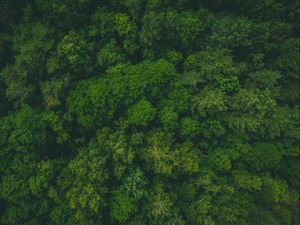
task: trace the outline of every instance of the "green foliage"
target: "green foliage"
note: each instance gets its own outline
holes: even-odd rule
[[[148,145],[147,143],[147,148],[143,150],[142,154],[142,158],[144,158],[148,165],[149,169],[153,170],[155,173],[162,174],[171,175],[175,165],[174,164],[174,156],[170,150],[171,146],[172,135],[170,133],[166,133],[160,130],[156,130],[151,133],[152,134],[147,135],[147,139]]]
[[[149,207],[147,211],[148,211],[148,216],[152,222],[153,224],[157,224],[162,223],[170,218],[172,214],[172,208],[173,204],[171,200],[169,195],[164,191],[162,185],[159,184],[155,186],[151,196],[150,197]]]
[[[138,210],[137,204],[140,199],[144,197],[147,193],[146,188],[147,182],[141,170],[137,169],[130,174],[125,180],[123,184],[115,191],[113,192],[111,210],[111,214],[113,219],[117,221],[122,222],[128,220],[129,216]]]
[[[259,171],[264,170],[268,170],[267,171],[277,166],[280,161],[281,157],[281,153],[279,149],[271,143],[257,143],[250,151],[249,153],[245,155],[245,161],[251,166],[253,170],[257,170]]]
[[[160,118],[163,125],[166,129],[168,129],[172,130],[177,128],[178,124],[178,113],[173,110],[173,109],[169,107],[166,107],[162,109],[160,113],[161,114]]]
[[[41,90],[43,95],[44,101],[45,106],[48,108],[56,108],[58,107],[63,103],[61,102],[68,86],[69,82],[70,79],[68,77],[64,77],[62,78],[55,79],[47,81],[46,81],[41,84]]]
[[[184,52],[189,52],[189,49],[199,45],[197,41],[200,35],[203,31],[203,27],[201,19],[200,13],[197,13],[189,11],[179,12],[175,10],[169,9],[169,10],[158,12],[151,10],[145,14],[142,20],[143,27],[141,31],[140,38],[142,45],[146,47],[144,53],[145,57],[150,57],[150,58],[156,54],[161,54],[161,50],[158,43],[161,43],[170,48],[179,49]],[[154,4],[154,1],[149,4]]]
[[[100,50],[97,59],[97,63],[102,69],[106,69],[117,64],[117,63],[121,63],[125,62],[125,58],[123,54],[120,51],[120,50],[117,45],[116,41],[111,41]]]
[[[129,124],[136,125],[145,126],[151,122],[154,118],[155,114],[155,109],[148,101],[144,100],[141,100],[128,109],[128,120]]]
[[[107,1],[85,0],[1,0],[0,8],[0,224],[7,225],[243,225],[299,225],[300,155],[300,101],[299,76],[300,72],[299,35],[299,1],[267,0],[146,0],[119,0]]]
[[[18,106],[23,103],[28,103],[33,101],[36,99],[35,95],[39,81],[45,77],[45,66],[47,58],[47,55],[52,47],[54,40],[48,40],[50,31],[45,26],[40,23],[32,23],[17,27],[14,31],[14,36],[12,42],[15,45],[13,50],[18,52],[15,58],[13,64],[7,63],[2,72],[1,75],[7,87],[6,94],[8,99],[14,102],[15,106]]]
[[[248,190],[253,190],[253,191],[257,190],[260,191],[263,183],[262,182],[262,178],[254,175],[249,174],[247,171],[243,171],[241,170],[239,171],[234,171],[233,173],[235,181],[240,188]]]
[[[73,73],[77,74],[82,72],[86,73],[91,71],[91,57],[92,45],[85,40],[79,35],[73,31],[69,32],[69,33],[62,37],[58,44],[55,52],[53,56],[48,59],[47,66],[47,71],[51,74],[59,72],[65,73],[67,69]]]
[[[200,130],[199,124],[197,120],[190,117],[185,117],[187,118],[183,118],[181,122],[181,135],[185,137],[189,137],[191,138],[197,136],[199,134]]]
[[[209,49],[189,55],[184,63],[184,67],[186,71],[195,71],[199,77],[198,79],[202,80],[206,82],[213,81],[217,80],[221,78],[225,78],[236,75],[239,70],[234,66],[232,57],[226,50],[222,49]]]
[[[174,155],[176,166],[177,164],[177,169],[174,171],[180,174],[191,174],[196,173],[199,171],[201,163],[201,158],[198,152],[199,150],[195,148],[192,143],[188,141],[180,145],[175,147]]]
[[[166,53],[166,57],[165,55],[166,60],[173,64],[177,66],[178,65],[182,62],[183,58],[182,54],[180,52],[173,50],[168,51]]]
[[[79,124],[84,127],[92,127],[111,120],[117,111],[117,110],[129,108],[129,105],[136,101],[141,99],[141,96],[151,99],[161,98],[162,96],[166,94],[168,87],[171,83],[169,82],[176,74],[172,65],[161,59],[160,61],[151,63],[147,62],[133,66],[120,65],[111,70],[109,70],[107,75],[98,79],[93,78],[79,82],[75,89],[70,94],[67,101],[69,112],[77,116]],[[143,123],[152,119],[154,115],[154,112],[151,106],[146,103],[147,109],[139,115],[139,108],[142,108],[145,102],[141,101],[141,106],[137,105],[129,114],[133,113],[133,123]],[[142,118],[140,117],[146,113],[147,118]]]
[[[251,38],[250,36],[253,28],[253,22],[247,19],[242,17],[241,18],[237,17],[223,16],[216,19],[212,26],[212,33],[209,38],[212,46],[215,46],[223,48],[236,49],[234,48],[249,47],[251,44]]]
[[[199,94],[195,96],[194,95],[193,104],[193,108],[197,111],[198,115],[204,117],[208,115],[212,115],[217,113],[222,112],[227,110],[226,101],[226,97],[227,97],[222,91],[218,90],[211,89],[208,87],[202,90],[201,90]]]
[[[219,137],[225,134],[225,130],[226,131],[223,125],[220,121],[216,120],[207,120],[200,125],[201,132],[200,130],[201,135],[202,135],[207,138],[215,137]]]
[[[114,13],[109,11],[102,7],[99,7],[92,16],[91,19],[93,23],[89,28],[88,31],[89,36],[94,37],[99,37],[103,42],[109,40],[114,37],[115,28],[114,23],[115,22],[112,18],[114,17]]]
[[[120,14],[122,13],[115,15],[115,19],[116,27],[117,31],[120,36],[125,36],[129,33],[130,33],[132,29],[134,29],[132,24],[130,22],[130,17],[125,14]]]
[[[143,8],[143,6],[145,3],[145,1],[143,0],[123,0],[125,1],[121,1],[121,4],[125,6],[126,6],[126,7],[132,16],[133,17],[137,19],[140,15]]]
[[[135,201],[136,201],[143,197],[147,195],[147,191],[146,187],[148,183],[144,174],[143,171],[142,172],[139,168],[135,170],[126,178],[126,179],[123,185],[124,185],[124,188],[129,195],[132,196]]]
[[[134,213],[137,209],[132,201],[128,195],[129,194],[124,193],[120,190],[121,191],[116,191],[113,195],[111,214],[112,219],[113,219],[119,222],[123,222],[127,220],[130,214]]]

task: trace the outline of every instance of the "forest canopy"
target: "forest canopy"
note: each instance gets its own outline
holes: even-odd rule
[[[94,0],[1,0],[0,7],[0,225],[235,225],[299,225],[300,159],[300,31],[299,26],[300,0]]]

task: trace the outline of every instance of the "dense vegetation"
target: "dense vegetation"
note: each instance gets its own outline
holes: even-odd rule
[[[299,0],[105,0],[1,0],[0,13],[0,225],[254,225],[299,225],[300,155],[299,141],[300,137],[300,91],[299,84],[300,66],[299,43]]]

